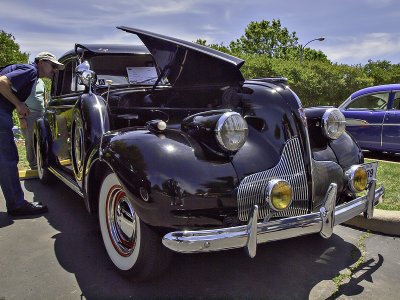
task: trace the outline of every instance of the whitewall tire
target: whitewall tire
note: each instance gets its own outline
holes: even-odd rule
[[[99,220],[101,232],[105,248],[109,257],[117,269],[124,274],[139,280],[146,279],[157,274],[163,269],[162,266],[169,261],[169,252],[161,243],[161,237],[148,226],[142,222],[133,207],[132,202],[128,197],[117,177],[114,173],[110,173],[105,176],[101,186],[99,198]]]

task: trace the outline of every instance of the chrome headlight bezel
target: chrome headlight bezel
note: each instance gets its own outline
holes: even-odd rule
[[[323,114],[322,121],[322,131],[324,136],[330,139],[334,140],[339,138],[344,132],[346,128],[346,120],[343,114],[339,109],[335,108],[330,108]]]
[[[216,124],[215,130],[215,134],[218,145],[223,149],[230,152],[235,152],[239,150],[245,143],[247,139],[248,135],[248,125],[246,121],[239,113],[235,112],[226,112],[219,118]]]

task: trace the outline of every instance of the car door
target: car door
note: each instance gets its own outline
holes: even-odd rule
[[[380,93],[374,93],[360,96],[349,103],[342,111],[346,118],[346,130],[355,138],[362,149],[373,150],[379,151],[382,149],[381,140],[382,131],[383,127],[383,123],[387,110],[390,92],[382,92]]]
[[[394,152],[400,152],[400,91],[395,91],[391,94],[391,98],[389,104],[389,109],[388,109],[384,119],[383,129],[382,136],[382,147],[383,151]]]
[[[76,62],[74,58],[69,61],[65,62],[65,69],[58,74],[56,92],[52,97],[46,111],[46,115],[50,126],[51,136],[52,141],[50,150],[56,159],[56,167],[73,174],[71,162],[71,125],[72,113],[75,105],[82,93],[76,90],[76,82],[73,77],[73,70],[76,66]]]

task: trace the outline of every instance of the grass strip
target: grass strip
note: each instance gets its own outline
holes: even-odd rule
[[[365,250],[365,245],[364,240],[372,235],[369,231],[359,238],[357,245],[357,248],[352,250],[351,254],[354,259],[358,250],[361,254],[359,258],[355,264],[349,268],[348,268],[340,273],[335,277],[331,280],[336,284],[336,289],[333,293],[328,299],[336,299],[339,295],[339,291],[341,286],[345,280],[351,280],[352,276],[360,269],[365,262],[366,251]]]

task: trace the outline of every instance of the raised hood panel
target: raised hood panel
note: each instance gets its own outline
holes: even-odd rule
[[[135,34],[141,39],[153,56],[158,68],[173,86],[181,86],[211,84],[235,85],[245,81],[239,69],[243,65],[244,61],[238,58],[204,46],[174,38],[138,29],[121,26],[116,28]]]

